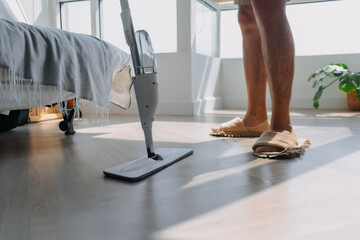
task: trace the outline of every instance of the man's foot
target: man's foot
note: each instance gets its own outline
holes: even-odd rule
[[[254,145],[253,148],[254,152],[258,153],[261,152],[282,152],[286,147],[291,146],[296,146],[298,145],[296,132],[292,131],[283,131],[279,132],[275,131],[268,131],[262,135]]]
[[[261,157],[280,157],[280,156],[289,158],[298,156],[305,152],[305,150],[309,148],[310,144],[310,141],[303,139],[299,139],[294,131],[287,131],[286,130],[277,132],[275,131],[270,131],[264,132],[253,146],[254,155]]]
[[[214,136],[233,137],[256,137],[260,136],[263,132],[271,130],[270,129],[269,123],[267,119],[261,123],[255,126],[250,126],[252,127],[245,126],[245,123],[238,117],[234,119],[224,123],[219,126],[221,127],[212,128],[212,132],[210,135]]]

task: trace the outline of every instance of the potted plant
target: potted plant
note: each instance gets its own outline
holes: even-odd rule
[[[339,89],[346,93],[347,93],[347,100],[349,108],[353,110],[360,110],[360,72],[351,72],[346,64],[341,63],[337,64],[330,64],[318,70],[311,74],[308,80],[309,82],[313,80],[313,88],[318,87],[313,99],[313,104],[314,108],[319,108],[319,100],[324,90],[337,81],[339,85]],[[326,83],[325,79],[332,80],[327,82]]]

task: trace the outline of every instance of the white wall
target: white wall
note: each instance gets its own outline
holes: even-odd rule
[[[219,46],[217,46],[216,42],[219,38],[219,21],[215,21],[219,16],[218,12],[212,13],[203,6],[200,11],[196,9],[196,5],[200,6],[202,5],[196,4],[196,0],[192,0],[191,15],[192,19],[191,26],[191,53],[192,90],[192,97],[194,109],[193,114],[197,115],[217,109],[222,108],[223,104],[221,94],[220,74],[221,60],[218,56],[219,54]],[[202,32],[198,32],[199,29],[203,29],[205,33],[202,37]],[[201,14],[206,14],[205,11],[207,11],[208,16]],[[216,49],[210,49],[209,46],[211,46]],[[205,31],[206,27],[209,31]],[[198,24],[197,21],[201,21]],[[207,38],[212,38],[213,40]]]
[[[221,108],[222,104],[222,100],[220,96],[221,91],[219,82],[220,78],[220,59],[215,57],[195,53],[196,49],[196,0],[177,0],[178,38],[178,52],[170,55],[164,59],[165,54],[158,54],[158,63],[159,69],[158,73],[160,100],[158,113],[165,113],[185,115],[197,115],[216,108]]]
[[[193,114],[193,108],[191,86],[191,64],[190,60],[191,58],[190,53],[165,53],[156,55],[157,59],[158,69],[157,79],[159,84],[159,103],[157,111],[157,114],[191,115]],[[132,103],[129,110],[123,110],[113,105],[111,107],[110,112],[115,114],[119,113],[124,114],[132,114],[137,113],[136,97],[134,91],[132,91]]]
[[[54,23],[56,23],[52,20],[53,12],[53,1],[51,0],[19,0],[19,1],[23,8],[30,24],[40,25],[45,26],[55,26]]]
[[[307,80],[311,73],[320,68],[330,63],[346,63],[352,71],[360,71],[360,54],[348,54],[346,55],[335,55],[313,56],[300,56],[295,58],[295,74],[293,86],[293,91],[291,104],[291,108],[313,108],[313,102],[312,100],[316,90],[312,88],[312,83],[308,83]],[[243,59],[222,59],[221,64],[221,77],[223,104],[223,108],[247,108],[247,96],[243,63]],[[320,108],[325,109],[347,109],[346,100],[346,94],[340,91],[335,83],[324,91],[323,95],[320,100]],[[268,107],[270,107],[270,97],[268,91],[267,96]]]
[[[197,54],[193,52],[192,57],[192,97],[194,105],[194,115],[197,115],[217,109],[222,108],[223,104],[222,91],[220,81],[220,75],[221,59],[214,57]]]

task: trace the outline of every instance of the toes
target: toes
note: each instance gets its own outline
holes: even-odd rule
[[[221,129],[214,129],[213,127],[212,132],[212,134],[216,134],[215,135],[219,134],[220,130]]]
[[[220,129],[221,128],[212,128],[212,132],[218,132]]]

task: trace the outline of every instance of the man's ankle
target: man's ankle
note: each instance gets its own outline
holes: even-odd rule
[[[264,116],[250,116],[246,115],[243,119],[243,123],[244,121],[245,126],[250,127],[254,127],[264,122],[265,121],[269,120],[268,119],[266,115]]]
[[[291,124],[287,124],[279,125],[271,124],[270,127],[271,131],[280,132],[285,131],[289,131],[291,133],[294,131]]]

